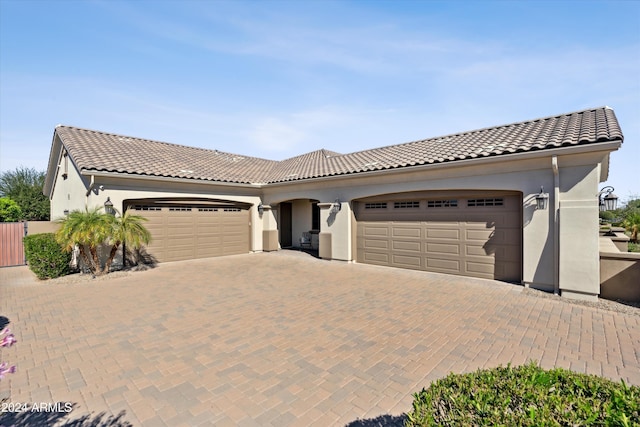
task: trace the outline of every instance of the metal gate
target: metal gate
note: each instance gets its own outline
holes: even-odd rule
[[[23,239],[26,234],[26,222],[20,222],[16,223],[0,223],[0,267],[4,267],[22,265],[26,264],[23,242]]]

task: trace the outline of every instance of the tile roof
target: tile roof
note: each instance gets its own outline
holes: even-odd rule
[[[274,161],[204,149],[128,137],[59,125],[55,130],[79,169],[133,174],[240,183],[275,183],[371,171],[440,163],[572,146],[619,140],[623,140],[622,132],[612,109],[604,107],[466,132],[346,154],[341,154],[325,150],[319,150],[281,161]]]
[[[277,162],[273,161],[212,150],[185,146],[65,126],[56,126],[56,132],[67,151],[79,169],[88,171],[105,172],[115,172],[147,176],[186,178],[199,180],[240,183],[253,183],[260,182]]]

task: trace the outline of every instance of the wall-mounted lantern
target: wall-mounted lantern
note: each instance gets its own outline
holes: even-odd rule
[[[339,199],[336,199],[331,208],[331,213],[336,214],[341,210],[341,203]]]
[[[105,210],[105,211],[107,214],[115,216],[116,212],[113,206],[114,206],[112,202],[110,201],[110,197],[108,197],[104,204]]]
[[[258,212],[260,216],[262,216],[264,212],[264,206],[261,202],[257,207]]]
[[[540,193],[538,193],[535,199],[536,199],[537,209],[540,210],[546,210],[548,205],[549,196],[548,194],[544,192],[544,189],[542,185],[541,188]]]
[[[614,193],[613,195],[614,188],[610,186],[607,186],[600,190],[597,196],[599,201],[599,207],[600,211],[609,211],[617,209],[617,202],[618,198]]]

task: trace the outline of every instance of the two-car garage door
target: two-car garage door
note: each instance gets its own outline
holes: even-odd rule
[[[250,252],[250,220],[248,208],[244,206],[171,203],[156,203],[139,201],[129,205],[128,209],[133,209],[135,213],[149,219],[144,225],[151,232],[152,241],[146,248],[147,253],[160,262],[213,257],[246,253]]]
[[[371,198],[358,201],[355,205],[357,228],[357,262],[518,282],[521,280],[522,233],[521,220],[521,196],[513,193],[490,193],[470,192],[466,193],[444,193],[435,197],[431,194],[410,194]]]

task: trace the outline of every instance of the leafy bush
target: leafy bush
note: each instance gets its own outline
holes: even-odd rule
[[[54,233],[30,234],[24,238],[24,244],[26,256],[29,267],[36,275],[40,279],[54,278],[66,275],[70,273],[70,268],[71,254],[64,251],[62,247],[56,242]]]
[[[532,363],[518,367],[501,367],[460,375],[452,374],[431,384],[429,388],[414,394],[413,410],[407,416],[404,426],[475,425],[535,426],[544,425],[600,425],[625,426],[640,425],[640,387],[617,383],[597,376],[576,373],[559,368],[547,371]]]
[[[605,222],[609,223],[613,221],[616,217],[614,213],[610,211],[599,211],[599,218]]]
[[[17,203],[11,199],[7,197],[0,197],[0,222],[15,222],[20,221],[22,215],[22,211]]]

